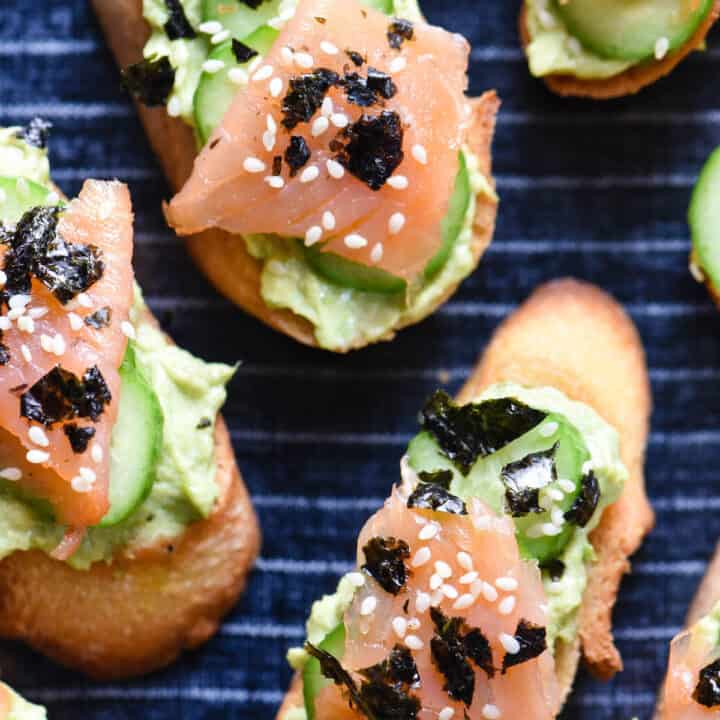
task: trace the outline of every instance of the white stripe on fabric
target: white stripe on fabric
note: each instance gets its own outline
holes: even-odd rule
[[[64,102],[55,103],[30,103],[6,104],[0,108],[0,119],[28,119],[38,116],[48,119],[101,119],[123,117],[131,117],[134,113],[133,107],[128,103]]]
[[[284,697],[284,693],[279,691],[253,691],[245,689],[216,687],[194,687],[190,686],[172,687],[140,687],[106,687],[22,689],[23,694],[35,701],[45,703],[90,700],[144,701],[197,701],[212,704],[265,704],[272,705],[279,704]]]

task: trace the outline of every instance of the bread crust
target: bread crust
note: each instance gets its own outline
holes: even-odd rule
[[[185,239],[187,249],[198,266],[221,293],[235,304],[265,323],[304,344],[317,347],[313,326],[310,322],[286,309],[273,309],[266,304],[261,295],[261,278],[262,264],[248,253],[244,242],[227,232],[214,228]],[[180,119],[169,117],[165,108],[148,108],[136,102],[138,112],[150,142],[173,189],[179,191],[191,173],[197,149],[192,129]],[[119,66],[123,67],[140,60],[150,30],[142,15],[142,0],[92,0],[92,5]],[[469,144],[480,159],[480,169],[491,179],[491,146],[499,102],[494,92],[489,92],[473,101],[474,120],[469,135]],[[492,239],[497,211],[497,202],[478,194],[472,249],[476,265]],[[428,315],[449,298],[458,287],[458,283],[439,299]],[[415,321],[409,321],[393,329],[383,340],[392,340],[396,331]],[[338,352],[346,352],[366,345],[362,343],[341,348]]]
[[[38,551],[17,552],[0,562],[0,637],[20,640],[56,661],[100,680],[119,679],[148,673],[172,662],[182,651],[205,643],[216,631],[223,615],[232,607],[243,588],[259,550],[260,534],[255,513],[237,466],[229,435],[222,417],[218,416],[215,432],[216,481],[221,492],[211,517],[190,525],[181,537],[160,543],[132,556],[119,555],[112,564],[96,563],[87,571],[77,570]]]
[[[621,498],[604,512],[600,524],[590,537],[598,558],[590,568],[588,585],[580,612],[578,640],[572,646],[562,645],[556,648],[557,672],[564,700],[571,690],[581,652],[593,672],[603,678],[609,678],[622,668],[622,661],[612,639],[611,615],[622,577],[629,569],[628,559],[654,524],[654,516],[645,492],[643,466],[651,406],[650,388],[643,348],[636,328],[617,302],[597,287],[571,279],[563,279],[543,285],[513,314],[496,331],[474,372],[459,394],[459,402],[470,402],[485,388],[497,382],[508,381],[530,386],[553,386],[572,398],[590,405],[619,432],[622,458],[628,469],[629,477]],[[278,716],[282,720],[286,710],[302,702],[301,681],[296,675]]]
[[[712,26],[720,15],[720,0],[716,0],[712,10],[690,39],[678,50],[668,54],[662,61],[654,61],[646,64],[635,66],[611,78],[594,80],[578,78],[571,75],[553,74],[542,78],[548,88],[558,95],[582,97],[602,100],[615,98],[634,94],[672,72],[678,64],[694,51],[701,48]],[[518,20],[520,36],[523,48],[527,48],[531,40],[527,26],[527,8],[524,1]]]

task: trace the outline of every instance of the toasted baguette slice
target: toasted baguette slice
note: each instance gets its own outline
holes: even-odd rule
[[[571,75],[549,75],[542,78],[550,90],[561,96],[573,96],[597,99],[610,99],[634,94],[672,72],[678,64],[694,51],[702,48],[708,33],[720,14],[720,0],[716,0],[712,10],[690,39],[680,49],[668,54],[662,61],[654,61],[635,66],[611,78],[594,80],[578,78]],[[519,17],[519,30],[522,43],[525,49],[531,41],[527,25],[527,9],[524,2]]]
[[[469,402],[488,386],[501,381],[510,381],[530,386],[553,386],[573,399],[590,405],[619,432],[622,458],[630,473],[622,497],[604,512],[601,522],[590,537],[598,558],[590,569],[589,581],[579,619],[579,637],[575,646],[559,645],[556,649],[557,671],[565,699],[571,689],[582,650],[590,669],[602,678],[609,678],[623,667],[612,638],[611,615],[622,575],[629,570],[628,558],[638,547],[655,520],[645,493],[643,467],[651,403],[650,391],[643,347],[635,327],[618,303],[596,287],[573,280],[559,280],[541,287],[497,330],[477,367],[459,395],[459,402]],[[286,710],[303,703],[301,679],[296,676],[278,715],[278,720],[283,720]]]
[[[186,239],[187,248],[197,264],[219,291],[235,304],[270,326],[307,345],[317,346],[313,325],[303,318],[287,310],[270,308],[263,300],[260,289],[262,264],[249,255],[241,238],[217,229],[211,229]],[[196,142],[191,128],[180,119],[170,117],[164,108],[149,108],[137,103],[137,109],[151,144],[173,189],[178,192],[190,175],[197,152]],[[124,67],[142,59],[142,52],[150,31],[142,15],[142,0],[92,0],[93,7],[119,66]],[[494,92],[489,92],[472,101],[474,111],[473,122],[469,132],[468,144],[479,159],[479,169],[491,180],[491,147],[499,101]],[[476,265],[493,237],[498,202],[478,194],[472,250]],[[458,283],[439,299],[428,315],[449,298],[458,287]],[[384,340],[390,340],[401,327],[395,327]],[[342,348],[343,352],[356,349],[359,345]]]
[[[16,552],[0,562],[0,637],[21,640],[54,660],[98,679],[120,679],[147,673],[171,663],[182,651],[202,644],[215,633],[224,614],[232,607],[242,590],[260,547],[260,532],[251,501],[236,464],[230,438],[223,420],[219,415],[215,431],[216,478],[220,491],[216,507],[208,519],[191,524],[182,537],[161,543],[132,557],[120,556],[110,565],[98,562],[88,571],[79,571],[38,551]]]

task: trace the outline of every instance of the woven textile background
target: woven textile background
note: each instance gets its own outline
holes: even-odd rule
[[[515,36],[518,0],[426,0],[423,6],[432,21],[465,34],[472,41],[471,91],[496,88],[504,101],[493,157],[502,201],[496,239],[478,270],[439,313],[392,342],[342,358],[303,348],[234,309],[212,291],[163,224],[159,205],[169,192],[128,101],[119,91],[116,69],[85,0],[0,0],[0,124],[19,124],[39,114],[54,122],[51,153],[55,179],[68,194],[76,193],[84,177],[119,178],[130,183],[136,210],[136,272],[152,306],[178,343],[207,358],[242,363],[225,408],[239,462],[262,521],[265,545],[247,592],[216,638],[166,671],[128,684],[93,685],[19,647],[9,647],[3,675],[31,698],[49,705],[51,720],[191,720],[272,718],[291,676],[283,658],[288,646],[302,641],[304,620],[313,599],[333,586],[352,559],[357,531],[397,478],[399,457],[416,427],[416,413],[424,398],[440,384],[456,391],[497,324],[542,281],[570,274],[599,283],[622,301],[642,331],[651,370],[655,405],[647,468],[649,490],[658,514],[658,526],[634,561],[634,574],[624,582],[616,613],[616,636],[625,659],[625,672],[606,686],[583,675],[564,717],[582,720],[649,718],[666,659],[669,640],[677,630],[720,530],[720,474],[720,316],[687,272],[688,241],[685,216],[690,190],[702,161],[720,139],[720,48],[695,56],[666,80],[634,99],[605,105],[559,100],[529,77]]]

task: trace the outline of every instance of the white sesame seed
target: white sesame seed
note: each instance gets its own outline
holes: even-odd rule
[[[66,344],[63,335],[58,333],[54,336],[53,341],[53,350],[54,354],[58,356],[62,356],[65,352],[66,348]]]
[[[54,205],[60,202],[60,197],[58,193],[52,190],[46,197],[46,203],[50,205]]]
[[[274,149],[276,142],[276,134],[270,130],[266,130],[263,134],[262,139],[263,144],[266,150],[270,152]]]
[[[22,473],[20,469],[15,467],[9,467],[4,469],[0,470],[0,478],[4,479],[8,481],[15,482],[19,481],[22,477]]]
[[[1,317],[0,318],[0,330],[4,331],[9,330],[12,326],[12,322],[9,317],[3,316]]]
[[[314,65],[314,61],[313,57],[309,54],[305,52],[299,52],[294,54],[294,62],[300,67],[304,69],[310,69]]]
[[[477,597],[483,592],[484,582],[478,579],[471,583],[470,592]]]
[[[243,166],[246,172],[251,173],[260,173],[265,171],[266,167],[265,163],[261,160],[255,157],[249,157],[244,160]]]
[[[459,583],[465,585],[469,585],[474,583],[478,579],[479,575],[477,571],[472,571],[465,574],[459,579]]]
[[[455,713],[454,708],[447,706],[440,711],[438,715],[438,720],[452,720]]]
[[[336,226],[336,219],[334,214],[330,211],[324,211],[322,218],[322,225],[326,231],[330,231],[334,230]]]
[[[472,570],[473,564],[472,557],[467,552],[463,551],[459,551],[456,556],[459,565],[463,568],[467,570]]]
[[[425,565],[431,558],[431,550],[427,547],[421,547],[415,554],[411,562],[412,567],[416,568]]]
[[[218,72],[223,69],[225,65],[224,61],[217,59],[207,59],[202,65],[203,71],[209,74],[214,74]]]
[[[391,62],[389,66],[390,73],[394,74],[403,71],[407,66],[407,60],[403,57],[398,57]]]
[[[7,314],[7,318],[11,320],[16,320],[23,315],[26,311],[26,307],[19,307],[21,308],[16,308],[9,310]]]
[[[17,319],[17,326],[20,331],[30,334],[34,333],[35,329],[35,325],[34,321],[29,315],[24,315]]]
[[[323,233],[322,227],[316,225],[310,227],[307,231],[305,235],[305,245],[309,247],[315,244],[321,240]]]
[[[400,175],[390,177],[387,181],[387,184],[394,189],[401,190],[407,189],[409,185],[409,182],[406,176]]]
[[[412,155],[415,160],[419,163],[423,165],[427,165],[428,161],[428,156],[426,148],[423,145],[417,144],[412,147]]]
[[[176,96],[172,96],[169,100],[166,107],[168,115],[171,117],[177,117],[181,114],[182,108],[180,99]]]
[[[93,489],[92,488],[94,483],[90,482],[88,479],[78,475],[72,479],[71,486],[74,491],[78,493],[86,493]]]
[[[324,39],[320,44],[320,49],[325,53],[329,55],[337,55],[339,51],[337,47],[332,43]]]
[[[275,189],[281,189],[284,187],[285,183],[284,179],[279,176],[268,176],[264,178],[264,179],[267,184],[271,187]]]
[[[273,114],[268,113],[266,117],[266,122],[267,130],[272,133],[276,135],[278,127],[277,123],[272,115]]]
[[[40,464],[44,463],[48,461],[50,456],[48,452],[35,449],[29,450],[26,455],[26,459],[29,463],[34,464]]]
[[[434,562],[434,566],[437,573],[441,578],[446,579],[451,577],[453,573],[452,569],[449,564],[441,560]]]
[[[508,615],[512,613],[514,609],[516,604],[516,597],[511,595],[506,597],[499,603],[498,607],[498,611],[503,615]]]
[[[76,298],[80,305],[86,308],[93,308],[93,302],[89,296],[85,293],[79,293]]]
[[[283,63],[288,65],[293,62],[293,52],[288,46],[282,46],[280,53],[281,59]]]
[[[498,592],[493,586],[486,582],[483,582],[483,586],[482,591],[483,597],[489,602],[495,602],[498,598]]]
[[[457,599],[459,594],[456,588],[452,585],[448,584],[444,584],[442,587],[442,591],[445,596],[450,599]]]
[[[350,234],[345,237],[344,242],[347,247],[353,249],[359,249],[367,246],[367,240],[362,236],[358,234]]]
[[[216,45],[220,44],[226,41],[230,36],[230,31],[226,29],[218,32],[214,34],[211,38],[211,44]]]
[[[575,484],[571,481],[566,479],[560,479],[558,482],[559,487],[566,493],[570,493],[575,492],[576,488]]]
[[[347,127],[349,123],[348,117],[343,113],[333,113],[330,118],[331,123],[336,127],[341,129]]]
[[[416,618],[411,618],[408,622],[408,629],[413,631],[419,629],[421,625],[420,620]]]
[[[335,160],[331,159],[327,161],[326,166],[329,175],[335,179],[342,179],[345,173],[345,169],[342,164]]]
[[[23,308],[28,305],[31,299],[29,295],[21,294],[11,296],[8,302],[9,309],[14,309]]]
[[[433,539],[437,535],[439,528],[437,524],[432,521],[421,528],[418,537],[421,541],[425,541]]]
[[[453,605],[453,609],[459,610],[466,609],[473,605],[475,601],[475,596],[467,593],[462,595],[457,599]]]
[[[553,537],[558,535],[562,532],[562,528],[553,523],[542,523],[542,531],[544,536]]]
[[[320,116],[313,121],[311,128],[311,133],[313,137],[318,137],[323,134],[328,130],[329,126],[329,121],[325,116]]]
[[[443,583],[443,578],[437,574],[433,574],[430,579],[429,584],[430,589],[434,591],[439,589]]]
[[[655,58],[659,61],[663,59],[667,55],[669,48],[670,44],[668,38],[663,36],[663,37],[658,38],[655,44]]]
[[[280,77],[276,77],[271,80],[269,87],[269,91],[271,96],[275,98],[279,97],[283,90],[283,82]]]
[[[416,599],[415,606],[417,612],[422,613],[426,612],[430,606],[430,597],[427,593],[419,592]]]
[[[80,475],[88,481],[94,483],[96,479],[96,475],[95,471],[89,468],[85,467],[81,467],[79,470]]]
[[[33,308],[28,311],[29,316],[34,319],[39,319],[45,316],[48,312],[48,308],[40,306]]]
[[[559,527],[565,524],[564,512],[563,512],[562,508],[554,507],[551,512],[551,519],[553,524]]]
[[[559,423],[552,421],[542,425],[539,429],[539,434],[544,437],[550,437],[556,433],[559,427]]]
[[[506,633],[499,633],[499,641],[503,646],[507,653],[512,655],[517,654],[520,650],[520,645],[515,637]]]
[[[320,173],[319,169],[316,165],[311,165],[304,169],[300,176],[300,183],[309,183],[314,181],[319,178]]]
[[[404,214],[400,212],[397,212],[392,215],[389,220],[388,225],[388,230],[391,235],[395,235],[401,232],[406,222],[406,218]]]
[[[38,426],[31,426],[28,431],[28,436],[31,442],[41,447],[49,447],[49,440],[46,434],[42,428]]]
[[[7,276],[5,272],[1,270],[0,271],[0,286],[4,286],[6,284],[7,280]]]
[[[81,317],[75,313],[71,312],[68,315],[68,319],[71,329],[75,331],[79,331],[83,325],[83,321]]]
[[[96,443],[94,443],[91,449],[91,457],[94,462],[98,464],[102,462],[104,454],[102,447]]]
[[[198,30],[202,33],[210,35],[214,35],[223,30],[223,25],[218,21],[212,20],[201,23],[198,27]]]
[[[418,651],[423,649],[424,645],[423,641],[418,637],[414,635],[410,635],[405,638],[405,644],[410,650],[414,650]]]
[[[498,720],[502,716],[500,709],[496,705],[492,704],[485,704],[482,709],[482,715],[485,720]]]
[[[404,638],[407,631],[407,622],[402,616],[396,616],[392,621],[392,626],[395,633],[400,639]]]
[[[548,497],[556,502],[560,502],[564,499],[565,495],[561,490],[554,488],[548,488],[546,491]]]
[[[25,361],[29,363],[32,362],[32,355],[30,351],[30,350],[26,344],[22,344],[21,347],[21,352]]]
[[[365,577],[362,573],[358,572],[353,572],[348,574],[347,578],[354,587],[362,587],[365,583]]]
[[[334,112],[334,106],[331,98],[326,96],[323,101],[321,107],[321,114],[324,116],[329,118]]]
[[[273,76],[274,68],[270,65],[265,65],[258,70],[255,74],[252,79],[254,81],[263,81],[268,79]]]
[[[46,352],[50,353],[54,353],[54,345],[53,338],[48,335],[43,333],[40,338],[41,348]]]
[[[241,86],[246,86],[249,82],[249,76],[246,70],[240,67],[233,67],[228,71],[227,76],[231,83]]]
[[[370,258],[371,262],[376,263],[380,262],[382,260],[384,249],[382,242],[377,242],[374,246],[370,254]]]
[[[495,582],[496,587],[503,591],[510,592],[517,590],[519,585],[516,579],[511,577],[504,576],[496,579]]]
[[[368,616],[374,613],[377,606],[377,598],[371,595],[367,597],[362,601],[360,611],[360,616]]]

